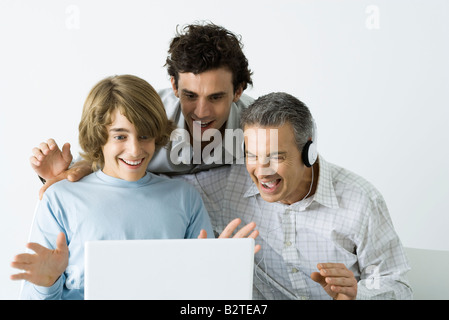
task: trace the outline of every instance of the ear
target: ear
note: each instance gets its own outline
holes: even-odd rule
[[[243,84],[240,84],[235,92],[233,102],[237,102],[240,98],[243,93]]]
[[[176,86],[176,81],[174,77],[172,76],[170,79],[173,91],[175,95],[175,96],[179,98],[178,90]]]

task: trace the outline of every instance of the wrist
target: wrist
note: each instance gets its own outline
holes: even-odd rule
[[[57,276],[50,276],[52,275],[47,276],[45,280],[41,281],[43,282],[38,285],[42,287],[47,287],[47,288],[51,287],[56,284],[61,277],[61,274]]]
[[[63,286],[65,279],[64,274],[60,275],[52,285],[48,286],[34,285],[35,289],[41,294],[46,295],[51,295],[57,292]]]

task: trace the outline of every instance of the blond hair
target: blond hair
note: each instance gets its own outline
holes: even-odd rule
[[[119,75],[106,78],[97,83],[91,90],[85,102],[79,127],[79,139],[80,147],[85,151],[81,155],[84,159],[92,163],[92,169],[97,170],[103,168],[104,164],[104,159],[102,148],[106,143],[108,138],[107,126],[112,123],[111,115],[117,109],[134,125],[139,135],[151,138],[155,138],[155,143],[157,148],[164,146],[169,142],[171,132],[175,129],[175,125],[168,119],[162,102],[159,96],[152,86],[144,80],[135,76],[129,75]]]

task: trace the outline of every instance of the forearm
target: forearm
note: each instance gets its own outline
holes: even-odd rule
[[[382,198],[379,198],[372,202],[368,222],[364,236],[364,240],[358,248],[358,256],[361,273],[358,292],[357,299],[412,299],[412,291],[406,276],[407,273],[410,269],[401,241],[395,231],[385,203]]]

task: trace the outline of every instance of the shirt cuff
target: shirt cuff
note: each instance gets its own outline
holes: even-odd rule
[[[63,275],[61,275],[53,285],[49,287],[43,286],[34,285],[35,290],[40,294],[46,296],[50,296],[56,294],[60,289],[63,285]]]

